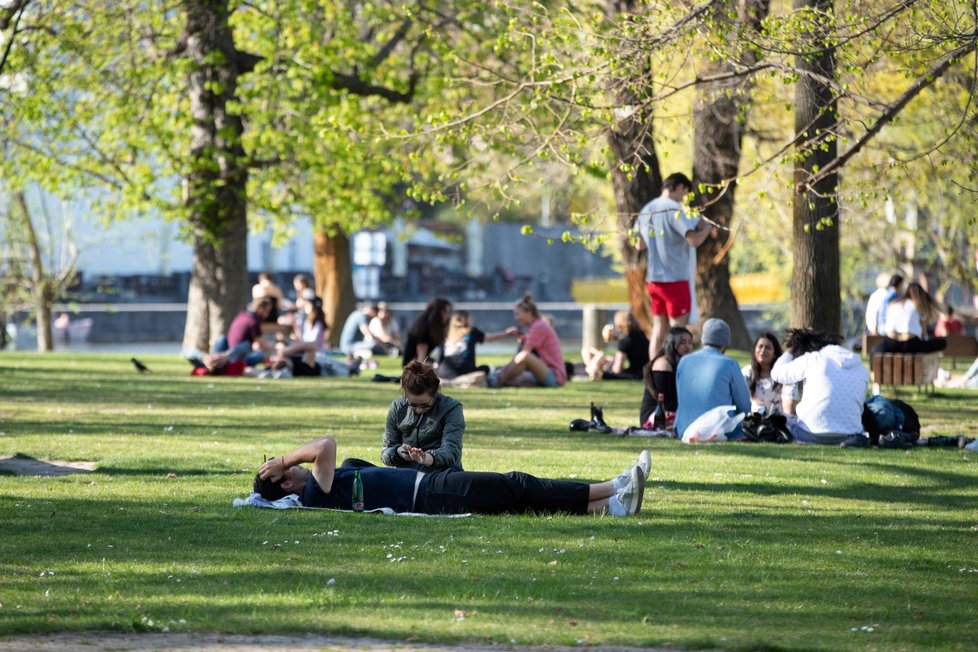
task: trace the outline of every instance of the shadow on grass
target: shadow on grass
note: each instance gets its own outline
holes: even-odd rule
[[[933,536],[934,522],[926,515],[906,517],[895,531],[890,514],[869,515],[857,520],[840,516],[813,516],[773,511],[720,514],[701,522],[581,517],[485,517],[444,521],[299,511],[202,509],[189,502],[172,500],[163,516],[158,503],[133,499],[105,501],[70,499],[49,501],[57,508],[41,524],[55,541],[38,543],[20,528],[37,518],[29,512],[14,512],[7,544],[25,553],[6,579],[7,592],[50,588],[53,598],[24,605],[4,629],[11,631],[88,621],[98,628],[141,629],[143,614],[159,622],[185,617],[193,626],[232,632],[323,631],[401,639],[420,634],[410,623],[415,614],[451,614],[463,608],[471,622],[512,629],[543,624],[553,636],[568,628],[611,627],[649,642],[711,640],[710,632],[743,632],[747,613],[753,633],[723,649],[779,649],[777,638],[764,638],[793,622],[791,631],[830,632],[811,649],[830,649],[824,640],[846,636],[850,627],[872,622],[892,623],[898,637],[933,635],[966,650],[970,644],[969,628],[948,626],[971,618],[965,576],[931,582],[954,557],[922,558],[916,544]],[[462,625],[435,635],[466,641],[470,636]],[[935,616],[917,624],[905,614],[909,605]],[[947,536],[948,547],[966,546],[967,532]],[[805,642],[789,635],[783,649],[807,650]],[[372,614],[376,626],[352,626],[364,612]],[[392,541],[405,563],[384,560]],[[81,546],[64,562],[65,540]],[[38,569],[58,568],[57,576],[38,579]],[[595,575],[594,560],[615,561]],[[130,598],[120,605],[111,600],[122,593]],[[334,527],[341,535],[315,537]],[[834,555],[835,547],[845,545],[846,556]],[[622,544],[641,537],[642,546]],[[79,604],[76,595],[95,596]]]

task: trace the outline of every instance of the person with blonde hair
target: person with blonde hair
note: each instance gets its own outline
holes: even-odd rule
[[[584,347],[581,352],[587,374],[590,380],[637,380],[642,378],[642,369],[649,361],[649,342],[634,316],[630,312],[622,310],[615,313],[612,324],[606,325],[602,330],[602,336],[605,342],[617,341],[617,350],[613,357],[607,356],[604,351],[593,347]]]
[[[515,336],[521,344],[521,348],[511,361],[489,377],[489,386],[526,386],[559,387],[567,383],[567,374],[559,338],[554,328],[540,313],[530,294],[526,293],[522,299],[515,304],[513,312],[516,323],[521,327],[527,329],[524,334],[515,328],[506,329],[505,334]]]
[[[436,369],[437,373],[442,379],[449,380],[479,371],[488,374],[490,370],[489,365],[476,365],[476,346],[481,343],[500,339],[509,335],[506,331],[488,334],[473,325],[470,314],[464,310],[455,310],[452,315],[445,340],[443,354]]]

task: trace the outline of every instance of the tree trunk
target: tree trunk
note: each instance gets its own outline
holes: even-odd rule
[[[803,35],[803,54],[797,57],[796,64],[801,70],[812,71],[812,75],[801,74],[796,86],[795,129],[797,136],[796,152],[798,161],[794,173],[795,194],[793,200],[793,272],[791,288],[791,326],[808,327],[832,333],[841,333],[841,308],[839,256],[839,212],[836,200],[838,179],[835,173],[828,175],[811,188],[806,184],[811,175],[835,159],[837,155],[836,128],[836,98],[825,80],[835,79],[835,54],[828,37],[834,25],[832,0],[795,0],[795,9],[812,9],[818,12],[820,22],[812,25]]]
[[[35,313],[37,351],[42,352],[49,352],[53,350],[53,337],[51,313],[51,306],[54,299],[52,285],[46,273],[37,234],[33,224],[27,202],[23,191],[17,191],[15,195],[15,201],[19,208],[22,220],[21,226],[30,264],[30,276],[26,279],[30,287],[30,292]]]
[[[640,50],[626,55],[627,61],[619,68],[620,76],[609,80],[609,90],[622,117],[608,129],[608,140],[612,156],[610,163],[617,215],[617,230],[625,277],[632,312],[645,332],[650,333],[650,304],[645,289],[646,253],[633,246],[630,235],[640,210],[661,192],[662,177],[653,137],[653,114],[651,102],[641,94],[642,85],[634,82],[639,79],[648,79],[652,76],[647,57]],[[633,11],[634,3],[627,0],[608,0],[607,13],[612,16]]]
[[[227,0],[197,0],[183,3],[186,10],[185,49],[192,62],[188,83],[188,93],[193,119],[190,166],[185,182],[185,200],[194,234],[194,254],[188,301],[188,311],[183,343],[185,347],[207,348],[216,337],[225,331],[236,313],[246,306],[248,298],[246,241],[247,237],[247,207],[246,188],[248,172],[241,140],[243,126],[240,116],[228,110],[229,103],[235,101],[238,78],[253,68],[256,59],[236,51],[229,23]]]
[[[315,253],[314,272],[316,291],[323,301],[323,307],[329,329],[329,342],[334,346],[338,345],[341,330],[346,318],[356,307],[356,298],[353,289],[349,241],[346,233],[338,232],[334,234],[318,233],[314,234],[314,249]]]
[[[700,86],[694,111],[694,145],[693,182],[694,190],[705,184],[705,191],[696,194],[695,203],[706,218],[719,226],[729,227],[732,220],[743,133],[741,118],[750,100],[750,80],[731,79]],[[752,342],[730,284],[729,260],[726,254],[731,231],[717,228],[714,237],[708,238],[697,250],[696,299],[701,318],[714,317],[723,319],[730,326],[732,348],[749,350]],[[755,31],[769,10],[767,0],[749,0],[738,16],[738,22]],[[727,60],[721,60],[708,65],[701,73],[704,78],[734,72],[734,64]],[[753,63],[756,58],[754,54],[744,54],[742,63]]]

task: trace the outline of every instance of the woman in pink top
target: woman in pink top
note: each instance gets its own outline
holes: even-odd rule
[[[514,307],[514,318],[519,326],[528,329],[524,335],[514,328],[508,329],[507,333],[516,336],[521,344],[521,348],[511,361],[490,378],[490,386],[532,386],[555,387],[563,386],[568,381],[560,342],[554,329],[540,314],[528,292]]]

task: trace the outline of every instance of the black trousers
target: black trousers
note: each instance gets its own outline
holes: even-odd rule
[[[415,511],[430,514],[459,513],[477,513],[484,514],[533,512],[583,514],[587,511],[589,485],[584,483],[540,478],[521,472],[497,473],[456,471],[448,470],[428,474],[423,481],[415,501]]]
[[[877,353],[881,352],[888,353],[927,353],[945,350],[947,344],[946,338],[941,337],[936,337],[925,340],[915,337],[902,341],[885,337],[883,343],[874,348],[873,352]]]

